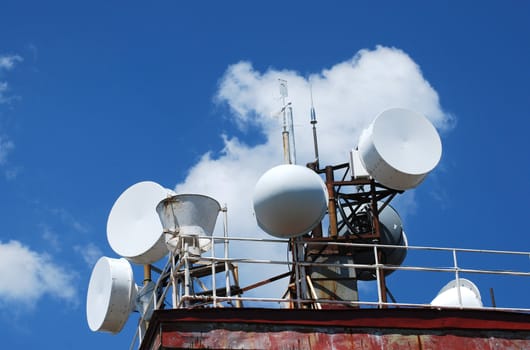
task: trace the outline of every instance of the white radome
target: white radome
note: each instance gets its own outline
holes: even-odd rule
[[[435,298],[429,303],[433,306],[448,307],[474,307],[478,308],[483,307],[480,292],[474,283],[467,279],[461,278],[459,280],[460,288],[458,288],[456,280],[453,280],[443,287]],[[459,294],[458,289],[460,289],[460,299]]]
[[[295,237],[309,232],[322,220],[327,210],[327,191],[324,183],[318,174],[303,166],[287,164],[274,167],[262,175],[256,184],[253,197],[254,210],[259,227],[272,236],[283,238]]]

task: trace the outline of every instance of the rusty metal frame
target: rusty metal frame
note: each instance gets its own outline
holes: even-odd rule
[[[320,223],[307,240],[325,243],[331,243],[340,239],[353,243],[379,243],[381,236],[380,229],[379,214],[390,202],[396,195],[403,192],[389,188],[370,178],[364,179],[347,179],[350,169],[350,163],[344,163],[326,166],[320,170],[317,163],[309,163],[308,167],[317,173],[325,175],[325,182],[328,194],[328,208],[329,232],[327,236],[323,235],[321,223]],[[367,204],[371,210],[366,212],[371,225],[368,232],[358,233],[353,233],[347,237],[340,237],[339,233],[345,225],[350,226],[349,221],[358,214],[359,209]],[[383,304],[387,302],[387,290],[384,270],[377,267],[376,271],[379,290],[384,292],[379,296]],[[376,250],[375,254],[376,265],[380,265],[384,261],[383,250]],[[293,262],[298,262],[299,258],[295,255],[295,249],[290,249],[293,253]],[[335,178],[339,178],[335,173],[342,171],[341,179],[336,182]],[[346,216],[343,207],[348,207],[351,213]],[[338,210],[343,220],[339,228]],[[322,245],[320,254],[330,247]],[[352,186],[356,186],[356,191],[348,191]],[[366,187],[369,187],[369,191],[360,191]],[[300,281],[300,277],[296,276],[294,281]],[[312,251],[307,251],[305,256],[307,260],[308,254]],[[384,202],[379,208],[379,202]]]

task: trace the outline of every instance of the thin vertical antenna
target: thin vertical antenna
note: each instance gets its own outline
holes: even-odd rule
[[[280,94],[282,102],[283,124],[282,136],[284,156],[284,162],[287,164],[291,164],[291,160],[289,142],[289,129],[287,115],[287,110],[286,112],[287,106],[285,100],[288,95],[287,85],[287,81],[282,79],[278,79],[279,81]]]
[[[289,130],[290,134],[290,145],[292,145],[290,154],[292,162],[290,163],[295,164],[296,164],[296,150],[295,139],[294,126],[293,115],[293,111],[291,103],[288,103],[287,109],[289,126],[290,126]]]
[[[314,145],[315,161],[317,169],[319,168],[319,157],[318,144],[316,126],[317,123],[316,114],[313,102],[312,84],[311,82],[309,83],[310,91],[311,104],[310,115],[310,123],[312,124],[313,136]]]

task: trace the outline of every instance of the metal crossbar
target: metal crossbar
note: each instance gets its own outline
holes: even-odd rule
[[[518,285],[528,289],[529,264],[519,264],[516,269],[498,269],[470,267],[460,261],[461,257],[468,254],[495,257],[504,256],[521,258],[527,256],[530,260],[530,252],[516,251],[417,246],[402,247],[376,244],[339,242],[331,240],[315,241],[300,239],[289,240],[234,237],[227,236],[225,226],[225,235],[221,237],[199,237],[203,239],[209,239],[212,246],[210,252],[204,253],[198,261],[192,260],[185,254],[178,256],[171,254],[165,267],[157,270],[162,272],[154,290],[162,291],[152,296],[155,310],[168,307],[166,299],[171,294],[170,308],[224,307],[242,307],[246,304],[253,307],[263,304],[267,307],[275,308],[284,305],[288,307],[321,309],[326,305],[345,305],[358,308],[362,307],[375,308],[440,308],[426,303],[394,302],[385,302],[382,296],[388,290],[382,290],[379,280],[391,271],[405,271],[417,273],[451,273],[456,280],[459,302],[458,309],[474,309],[462,305],[462,298],[459,281],[464,274],[517,277],[522,280]],[[305,271],[312,268],[362,269],[374,271],[377,288],[377,301],[365,300],[332,300],[318,297],[312,279]],[[304,261],[300,253],[291,255],[301,257],[294,260],[288,254],[285,259],[257,259],[241,254],[242,249],[232,249],[235,244],[283,245],[297,251],[315,245],[335,245],[347,249],[374,249],[374,264],[343,263],[339,264]],[[446,266],[387,265],[379,261],[378,252],[382,248],[405,249],[409,252],[438,252],[448,255],[445,259]],[[239,286],[239,267],[252,266],[252,272],[262,269],[266,266],[285,266],[290,272],[267,277],[261,281],[253,282],[246,286]],[[256,295],[257,288],[277,280],[289,277],[289,288],[294,292],[289,295],[288,291],[282,298]],[[493,307],[483,306],[480,310],[491,310],[530,313],[530,307],[511,307],[497,306],[493,300]],[[142,333],[148,322],[142,316],[139,328],[131,345],[131,350],[137,338],[141,344]],[[195,293],[193,289],[194,278],[206,279],[206,281],[196,281],[201,288],[201,292]],[[222,257],[216,256],[215,243],[223,243]],[[229,257],[229,244],[231,244],[231,251],[243,256]],[[252,289],[252,295],[241,295]],[[161,286],[162,275],[167,284]],[[307,290],[306,294],[302,293],[303,285]],[[224,274],[221,279],[215,277],[219,274]]]

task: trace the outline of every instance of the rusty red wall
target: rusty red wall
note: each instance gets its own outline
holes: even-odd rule
[[[407,335],[398,333],[388,334],[378,334],[360,333],[354,334],[348,333],[306,332],[294,331],[262,332],[239,330],[241,331],[232,331],[224,329],[215,329],[205,332],[186,332],[176,331],[163,333],[161,342],[164,349],[178,348],[193,349],[332,349],[339,350],[362,349],[434,349],[530,349],[530,339],[508,339],[485,335],[486,337],[465,336],[434,334]]]
[[[142,349],[272,349],[471,349],[530,349],[530,315],[492,312],[469,312],[450,310],[344,310],[276,310],[248,309],[206,309],[204,310],[169,310],[164,314],[160,313],[154,317],[143,344]]]

